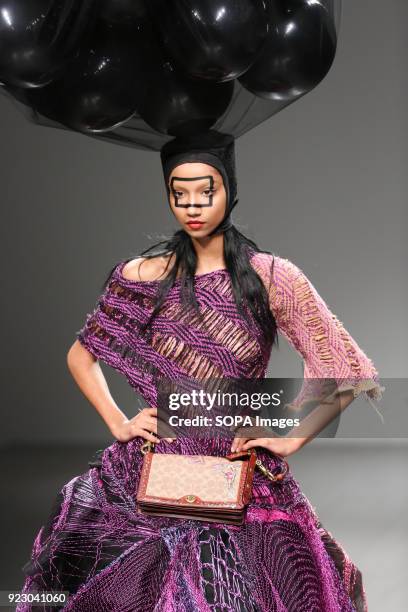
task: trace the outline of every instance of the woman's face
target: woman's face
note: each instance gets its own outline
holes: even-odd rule
[[[183,229],[193,237],[204,237],[212,231],[223,219],[226,208],[226,193],[222,177],[218,170],[214,167],[200,162],[190,162],[181,164],[173,169],[169,177],[170,203],[173,212]]]

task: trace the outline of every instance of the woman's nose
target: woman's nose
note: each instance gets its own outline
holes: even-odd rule
[[[193,195],[191,195],[188,201],[189,207],[195,208],[200,207],[201,207],[201,203],[198,197]]]

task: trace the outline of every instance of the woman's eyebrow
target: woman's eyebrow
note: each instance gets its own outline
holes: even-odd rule
[[[217,180],[211,175],[206,175],[208,176],[188,177],[189,178],[173,176],[171,180],[171,185],[174,189],[175,188],[174,183],[177,181],[185,182],[186,181],[188,182],[199,181],[199,183],[204,183],[204,180],[208,186],[208,182],[209,182],[211,189],[214,185],[214,181]]]

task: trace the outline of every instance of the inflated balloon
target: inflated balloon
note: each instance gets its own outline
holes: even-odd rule
[[[136,102],[139,88],[143,88],[144,84],[138,80],[136,67],[140,61],[143,46],[139,47],[137,37],[120,36],[101,26],[95,29],[93,39],[89,46],[82,48],[78,56],[70,65],[62,77],[42,88],[28,91],[27,98],[30,104],[42,114],[65,125],[82,132],[100,132],[112,129],[129,119],[136,110]]]
[[[79,131],[90,137],[145,150],[158,150],[174,136],[211,128],[238,137],[280,111],[315,87],[329,70],[335,54],[341,7],[341,0],[186,0],[181,1],[147,0],[11,0],[0,0],[1,35],[0,40],[0,94],[7,96],[30,121],[43,126]],[[266,11],[266,20],[257,20]],[[27,57],[20,58],[27,50]]]
[[[139,114],[145,122],[160,133],[175,136],[211,128],[226,110],[231,101],[234,88],[233,82],[219,83],[214,83],[203,81],[196,81],[179,76],[169,62],[160,62],[153,66],[149,63],[144,75],[143,92],[139,91],[139,100],[137,104],[137,109]]]
[[[268,18],[265,0],[185,0],[181,2],[171,2],[167,0],[151,0],[152,15],[161,34],[166,51],[177,67],[190,77],[219,81],[225,81],[234,79],[247,70],[255,60],[260,51],[268,31]]]
[[[0,80],[3,84],[21,87],[38,87],[47,84],[61,72],[73,58],[77,52],[79,43],[87,33],[87,28],[91,22],[92,12],[96,4],[96,0],[0,0]]]
[[[284,100],[289,101],[313,89],[326,75],[335,57],[337,36],[332,17],[324,4],[316,1],[304,0],[270,0],[269,7],[270,15],[269,19],[273,26],[270,31],[260,56],[246,73],[239,78],[240,83],[255,95],[272,100]]]

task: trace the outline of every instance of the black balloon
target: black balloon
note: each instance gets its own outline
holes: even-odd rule
[[[102,132],[116,127],[130,118],[135,112],[139,89],[145,86],[139,81],[137,67],[140,63],[143,47],[138,46],[138,37],[119,35],[100,24],[95,29],[92,40],[87,47],[82,48],[77,58],[73,61],[65,72],[63,78],[58,79],[44,87],[29,91],[25,94],[31,105],[43,115],[79,131],[88,132]]]
[[[181,2],[172,2],[168,0],[150,0],[149,5],[152,9],[152,18],[156,23],[161,35],[166,52],[177,67],[187,75],[199,79],[215,80],[220,82],[234,79],[247,70],[255,60],[260,51],[267,33],[268,24],[266,7],[264,0],[185,0]]]
[[[0,80],[3,84],[20,87],[37,87],[45,85],[58,75],[74,57],[92,19],[92,13],[97,0],[0,0]]]
[[[269,20],[272,26],[260,56],[247,72],[238,78],[242,85],[257,96],[268,99],[290,101],[314,88],[328,72],[335,56],[337,38],[332,16],[323,3],[306,0],[269,0]]]
[[[211,128],[227,109],[232,99],[234,88],[234,82],[218,83],[196,81],[182,77],[177,73],[169,62],[157,59],[156,63],[148,62],[145,68],[143,83],[143,90],[139,90],[139,98],[137,106],[138,112],[145,122],[160,133],[175,136]]]

